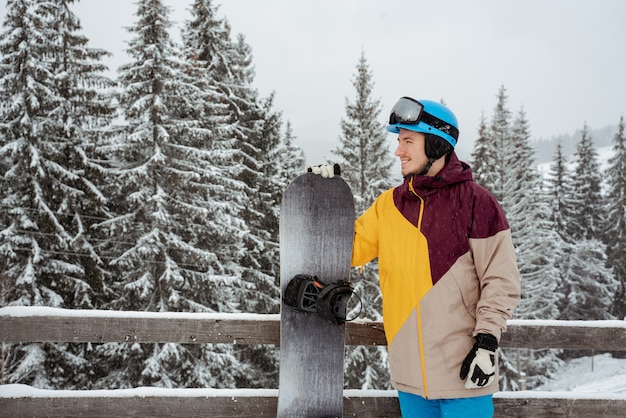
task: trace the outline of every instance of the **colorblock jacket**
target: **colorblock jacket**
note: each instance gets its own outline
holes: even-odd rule
[[[508,222],[497,200],[485,189],[473,182],[471,169],[453,153],[449,161],[435,177],[415,176],[407,177],[402,185],[384,192],[356,221],[352,265],[361,266],[378,256],[380,285],[383,297],[383,318],[388,347],[392,383],[396,389],[434,399],[474,397],[493,393],[498,390],[497,379],[489,386],[477,389],[466,389],[459,375],[462,362],[474,344],[474,336],[479,333],[493,334],[498,340],[520,299],[520,280]]]

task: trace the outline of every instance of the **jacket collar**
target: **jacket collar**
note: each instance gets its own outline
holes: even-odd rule
[[[414,191],[421,196],[425,196],[438,190],[454,184],[473,180],[471,168],[468,164],[459,160],[455,152],[452,152],[449,160],[438,174],[431,177],[412,174],[404,178],[404,182],[401,187],[409,194],[411,194],[411,186]]]

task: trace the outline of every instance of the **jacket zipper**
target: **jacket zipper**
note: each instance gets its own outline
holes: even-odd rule
[[[420,304],[421,302],[421,298],[417,299],[416,313],[417,311],[418,340],[420,355],[422,378],[424,386],[424,397],[428,400],[428,387],[426,375],[425,362],[422,327],[421,312]],[[415,192],[412,182],[413,178],[409,182],[409,189],[411,193],[418,198],[419,202],[419,209],[417,227],[418,233],[421,233],[421,226],[425,203],[423,198]]]

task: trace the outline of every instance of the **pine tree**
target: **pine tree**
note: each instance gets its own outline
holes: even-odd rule
[[[371,98],[374,85],[371,72],[363,51],[357,67],[357,73],[352,83],[356,91],[356,97],[354,103],[346,102],[346,117],[341,119],[341,127],[340,146],[332,152],[340,158],[340,164],[346,168],[342,175],[351,188],[355,197],[355,207],[357,213],[362,213],[375,199],[379,194],[391,187],[390,180],[393,161],[389,153],[389,145],[385,129],[377,119],[381,111],[380,101]]]
[[[235,269],[234,275],[241,279],[242,273],[241,262],[243,241],[248,232],[242,216],[248,209],[247,195],[250,191],[249,186],[241,179],[247,163],[254,164],[254,160],[247,160],[241,149],[248,146],[247,137],[260,119],[256,102],[256,93],[248,85],[253,70],[243,63],[248,59],[245,43],[239,44],[239,53],[230,38],[230,28],[226,21],[217,17],[217,9],[211,0],[194,0],[190,10],[192,19],[183,26],[183,57],[194,71],[194,85],[203,92],[202,101],[203,107],[197,118],[204,134],[197,143],[198,148],[206,150],[206,159],[210,168],[204,172],[203,181],[208,190],[207,197],[212,208],[207,231],[201,239],[204,246],[211,249],[223,265]],[[238,279],[238,285],[231,288],[235,302],[231,307],[222,306],[224,312],[239,311],[237,290],[243,288],[244,283]]]
[[[229,64],[233,78],[229,83],[232,123],[237,126],[235,146],[238,151],[236,158],[241,168],[237,176],[246,186],[244,206],[248,209],[242,213],[242,218],[246,223],[248,231],[244,238],[245,253],[240,262],[243,268],[242,274],[247,287],[241,294],[240,309],[246,312],[265,313],[279,313],[279,293],[278,218],[275,208],[281,203],[277,198],[277,164],[271,158],[280,144],[281,114],[273,110],[273,93],[268,99],[258,100],[258,93],[252,86],[254,75],[251,50],[242,35],[238,35],[232,55],[234,61]]]
[[[271,285],[268,283],[267,295],[258,295],[257,290],[250,295],[258,313],[278,312],[280,272],[278,233],[280,205],[284,191],[293,179],[304,172],[304,154],[301,148],[293,145],[294,139],[291,124],[287,122],[285,132],[276,136],[276,130],[282,126],[280,113],[272,111],[274,94],[263,101],[267,117],[259,134],[261,143],[259,166],[260,183],[256,202],[262,215],[257,224],[265,232],[264,251],[259,255],[260,273],[272,278],[276,282]],[[274,347],[266,345],[248,346],[238,349],[238,358],[251,366],[246,380],[239,379],[238,386],[273,388],[278,387],[278,372],[279,351]],[[271,306],[259,306],[258,301],[269,297],[274,296]],[[244,305],[244,310],[251,311],[253,307]]]
[[[210,131],[199,125],[198,120],[184,116],[198,114],[197,104],[206,94],[194,84],[167,30],[172,25],[168,18],[169,10],[159,0],[143,0],[138,3],[138,22],[128,30],[138,35],[130,43],[129,53],[136,60],[120,67],[120,91],[119,102],[126,121],[123,134],[106,147],[119,163],[111,170],[120,184],[117,206],[124,209],[114,218],[101,226],[111,233],[126,230],[123,243],[117,237],[111,241],[112,251],[118,255],[111,265],[119,267],[120,282],[125,290],[120,293],[135,297],[113,303],[116,308],[119,302],[127,309],[145,309],[157,311],[218,311],[230,307],[232,302],[221,289],[221,284],[236,280],[238,273],[228,266],[233,258],[222,249],[215,252],[202,246],[206,234],[214,230],[208,204],[213,191],[210,184],[205,184],[206,177],[215,175],[213,167],[206,163],[208,152],[197,147],[198,143],[209,138]],[[228,229],[222,221],[223,230],[216,230],[214,239],[228,232],[240,231],[240,222],[230,217],[230,210],[223,210],[221,216],[233,224]],[[227,239],[221,244],[229,250],[238,246]],[[199,292],[208,286],[215,289],[214,294]],[[188,280],[194,286],[185,286]],[[171,283],[165,287],[163,281]]]
[[[99,226],[109,234],[108,249],[111,255],[116,281],[112,284],[117,296],[108,307],[116,309],[151,311],[232,312],[236,310],[236,301],[233,289],[242,285],[238,263],[241,235],[246,228],[238,217],[237,198],[231,196],[244,188],[210,163],[215,156],[199,145],[213,138],[214,132],[198,120],[205,113],[205,100],[212,91],[202,89],[195,68],[180,57],[177,46],[169,36],[169,9],[159,0],[139,0],[137,12],[138,21],[128,30],[136,36],[128,44],[132,61],[119,69],[120,105],[126,122],[121,136],[108,144],[107,149],[117,162],[111,166],[114,217]],[[184,387],[232,387],[235,381],[235,370],[241,369],[231,346],[182,345],[176,344],[129,345],[105,344],[97,349],[106,364],[118,364],[97,383],[109,388],[141,386]]]
[[[479,124],[478,133],[478,137],[475,141],[473,150],[471,154],[472,170],[474,181],[486,188],[493,188],[493,184],[495,184],[495,179],[491,170],[490,167],[495,158],[493,154],[496,149],[492,143],[487,121],[483,113]]]
[[[521,109],[513,123],[511,134],[508,140],[512,146],[505,160],[509,173],[505,185],[506,194],[503,198],[503,205],[510,225],[522,282],[522,293],[525,297],[516,311],[516,315],[528,319],[555,319],[558,315],[555,305],[558,298],[555,293],[557,272],[554,266],[554,259],[558,245],[559,236],[554,230],[550,221],[551,214],[547,197],[542,189],[542,179],[536,168],[533,149],[530,143],[530,132],[525,112]]]
[[[474,167],[473,171],[479,184],[488,189],[495,196],[498,201],[503,202],[503,197],[506,189],[505,183],[508,177],[507,170],[506,159],[510,152],[510,145],[509,138],[511,127],[511,112],[507,106],[508,98],[505,87],[501,86],[497,95],[497,103],[495,107],[491,122],[487,131],[483,131],[482,121],[479,130],[480,138],[472,155]]]
[[[245,312],[274,313],[279,311],[278,264],[278,214],[277,210],[280,180],[277,176],[277,163],[268,159],[276,152],[280,142],[281,115],[273,110],[273,96],[264,100],[258,99],[258,93],[252,86],[254,74],[251,49],[242,35],[238,35],[236,42],[232,42],[228,21],[217,16],[217,9],[211,0],[196,0],[192,6],[192,20],[186,23],[183,33],[183,39],[188,56],[203,72],[202,77],[214,94],[209,100],[212,110],[206,114],[212,118],[221,117],[219,133],[212,141],[210,149],[214,156],[211,164],[221,167],[226,175],[238,180],[243,187],[240,197],[240,216],[245,225],[245,233],[241,234],[242,244],[237,261],[242,279],[242,286],[233,289],[237,304],[237,309]],[[277,376],[267,372],[276,369],[277,359],[276,351],[265,346],[236,348],[238,357],[252,367],[247,373],[238,374],[236,385],[272,387],[277,384]]]
[[[554,292],[558,284],[555,258],[558,247],[558,237],[550,224],[550,210],[534,160],[534,154],[531,146],[529,125],[523,108],[512,121],[512,114],[507,105],[506,89],[502,85],[497,96],[497,102],[490,125],[486,129],[483,118],[479,130],[482,140],[476,144],[478,148],[473,154],[478,171],[476,177],[484,187],[491,191],[501,204],[509,222],[517,255],[522,287],[521,301],[515,312],[516,317],[526,319],[554,319],[558,314],[556,307],[557,296]],[[500,383],[503,388],[514,389],[518,387],[516,380],[522,371],[526,374],[529,387],[536,386],[553,373],[559,362],[555,350],[544,350],[521,352],[501,349],[500,356],[501,378]]]
[[[55,213],[57,209],[48,199],[47,190],[52,184],[54,176],[50,172],[53,167],[56,145],[44,135],[50,123],[48,113],[60,99],[54,89],[54,75],[47,57],[51,32],[42,9],[33,5],[30,0],[9,2],[0,48],[2,53],[1,80],[2,94],[1,121],[0,130],[2,142],[0,158],[3,162],[2,183],[2,208],[6,213],[2,235],[3,275],[12,282],[11,290],[5,296],[7,304],[64,306],[63,295],[52,276],[49,281],[44,275],[59,276],[58,266],[53,265],[60,250],[55,244],[56,238],[67,243],[72,239],[64,230]]]
[[[567,237],[566,228],[567,220],[571,215],[567,212],[570,205],[568,202],[569,197],[572,196],[571,187],[570,174],[567,167],[567,162],[563,154],[561,142],[560,141],[557,145],[553,160],[550,166],[548,178],[546,182],[549,201],[551,205],[551,222],[561,241],[565,241]]]
[[[624,117],[621,116],[617,132],[613,138],[612,144],[613,155],[609,160],[609,167],[606,173],[608,190],[607,195],[607,219],[603,233],[604,240],[606,244],[607,266],[612,269],[615,278],[619,285],[613,299],[611,313],[618,319],[626,319],[626,261],[624,257],[626,253],[626,142]]]
[[[264,117],[257,129],[247,139],[250,149],[248,155],[255,168],[249,167],[242,178],[250,187],[248,194],[248,216],[244,217],[250,232],[244,242],[246,246],[245,255],[242,260],[243,272],[247,290],[241,293],[242,298],[240,304],[242,311],[260,313],[279,313],[280,309],[279,218],[279,209],[284,188],[281,179],[281,166],[279,162],[283,157],[278,154],[281,147],[281,114],[272,110],[274,94],[263,101],[261,111]],[[237,351],[240,359],[250,365],[253,371],[238,382],[238,386],[271,388],[278,386],[278,363],[279,353],[274,346],[265,345],[239,347]]]
[[[74,250],[80,257],[85,279],[92,289],[92,297],[96,301],[87,303],[78,301],[72,303],[72,307],[94,307],[106,293],[104,279],[106,272],[104,263],[94,243],[98,241],[93,228],[97,220],[108,217],[105,195],[96,184],[99,180],[102,168],[94,159],[93,152],[99,138],[105,134],[116,112],[110,91],[114,86],[113,82],[101,74],[108,69],[101,61],[111,53],[106,51],[87,47],[88,39],[79,33],[82,29],[79,21],[69,7],[75,0],[56,0],[48,3],[47,9],[53,30],[55,49],[51,51],[51,62],[57,89],[62,99],[52,113],[55,125],[51,131],[60,145],[57,163],[65,183],[63,189],[68,191],[62,204],[67,212],[67,223],[73,231]]]
[[[0,49],[2,53],[1,85],[3,102],[0,106],[0,159],[2,163],[0,204],[6,214],[0,234],[1,274],[11,283],[4,292],[2,304],[17,305],[42,305],[72,308],[89,308],[94,306],[94,296],[102,289],[101,258],[94,246],[90,229],[94,216],[103,216],[105,199],[90,177],[93,167],[89,162],[84,149],[95,130],[107,123],[111,116],[111,108],[97,90],[110,86],[111,82],[100,74],[106,68],[99,62],[106,52],[87,47],[88,40],[80,34],[80,22],[68,8],[72,1],[56,0],[48,2],[14,1],[7,3],[6,29],[1,36]],[[21,364],[10,365],[12,382],[30,383],[35,386],[60,388],[81,385],[84,377],[81,372],[87,365],[80,352],[84,347],[62,344],[30,345],[17,347],[11,357]]]
[[[392,186],[390,179],[393,162],[389,152],[384,126],[377,120],[381,111],[380,101],[372,99],[373,86],[372,75],[363,51],[357,66],[357,72],[352,83],[356,91],[355,102],[346,101],[346,117],[341,120],[340,146],[332,152],[340,158],[339,163],[342,168],[342,175],[353,191],[357,216],[367,209],[379,194]],[[358,347],[347,347],[345,385],[352,388],[385,388],[388,381],[387,354],[382,348]],[[360,296],[362,303],[362,316],[374,320],[381,320],[381,297],[378,282],[378,265],[373,262],[363,268],[360,272],[353,274],[355,291]]]
[[[202,114],[198,116],[204,126],[215,131],[204,145],[213,152],[212,164],[220,169],[231,178],[235,178],[242,167],[232,164],[235,158],[237,136],[242,130],[236,117],[241,116],[237,101],[241,99],[232,91],[236,79],[247,80],[246,68],[235,68],[234,64],[248,58],[237,53],[230,36],[230,27],[226,20],[217,17],[217,9],[212,0],[194,0],[190,10],[192,19],[185,22],[182,32],[183,52],[184,57],[196,71],[196,82],[207,93],[204,99],[204,108]]]
[[[527,319],[554,319],[558,317],[557,302],[559,298],[556,292],[558,273],[555,267],[555,260],[559,237],[550,224],[550,211],[547,199],[541,188],[542,180],[535,166],[534,151],[530,142],[530,128],[523,109],[518,112],[512,124],[510,133],[506,139],[509,146],[505,156],[506,176],[502,204],[509,222],[516,251],[522,286],[522,299],[515,312],[516,317]],[[534,387],[542,383],[555,372],[559,363],[554,350],[529,351],[517,352],[513,350],[502,350],[502,365],[511,364],[513,358],[518,359],[524,363],[523,370],[527,377],[529,388]],[[504,376],[503,383],[507,383],[512,390],[518,387],[514,380],[520,370],[501,367]]]
[[[560,293],[557,305],[560,317],[564,302],[566,299],[568,269],[569,260],[572,253],[575,242],[568,234],[568,226],[573,216],[573,213],[576,203],[573,199],[572,183],[573,179],[566,160],[563,154],[561,144],[559,141],[550,168],[549,175],[546,181],[546,191],[550,204],[550,220],[552,227],[558,236],[558,238],[555,242],[556,246],[554,265],[557,274],[558,288]]]
[[[42,274],[55,259],[47,251],[46,235],[41,232],[39,224],[50,211],[41,193],[40,181],[43,174],[41,147],[38,132],[42,132],[47,109],[55,98],[51,89],[52,75],[44,59],[49,35],[40,9],[35,7],[32,1],[7,1],[7,14],[3,25],[5,29],[0,36],[1,63],[0,68],[0,86],[1,90],[0,121],[0,204],[4,213],[0,235],[0,262],[3,291],[1,297],[2,306],[11,305],[42,305],[63,306],[62,297],[52,282],[46,281]],[[41,387],[52,387],[41,366],[47,355],[45,348],[38,344],[9,345],[2,344],[3,370],[3,383],[21,383]]]
[[[246,249],[242,263],[248,291],[242,294],[241,306],[243,311],[259,313],[279,313],[279,275],[280,269],[279,260],[278,237],[279,214],[277,210],[280,205],[283,190],[280,169],[277,159],[282,158],[276,154],[281,144],[281,114],[272,110],[274,95],[262,101],[259,112],[264,117],[257,125],[256,131],[250,133],[246,140],[248,146],[246,168],[239,177],[248,185],[247,198],[248,210],[244,218],[249,230],[245,243]]]
[[[573,173],[569,188],[570,196],[565,196],[562,214],[566,225],[564,240],[566,244],[562,251],[562,259],[560,263],[561,281],[559,291],[563,296],[559,303],[560,315],[559,319],[576,320],[611,319],[610,311],[612,297],[617,289],[617,283],[610,270],[606,268],[605,245],[599,240],[602,236],[603,210],[604,201],[601,192],[601,176],[597,153],[593,145],[586,123],[575,153]],[[563,358],[581,354],[576,352],[565,352]]]
[[[585,123],[574,156],[574,169],[572,185],[573,217],[569,220],[567,233],[573,240],[586,239],[594,239],[598,240],[602,239],[603,206],[604,202],[601,194],[602,176],[598,159],[598,154],[595,148],[587,125]]]
[[[571,320],[591,320],[614,319],[609,310],[617,288],[617,282],[609,269],[605,267],[605,261],[604,244],[594,239],[581,239],[578,243],[574,244],[569,252],[569,258],[565,265],[566,273],[562,291],[565,296],[564,302],[562,303],[560,319]]]
[[[279,176],[280,176],[279,186],[282,192],[288,186],[289,182],[295,178],[300,173],[302,173],[305,167],[305,158],[302,149],[294,144],[295,138],[289,119],[286,123],[285,131],[282,137],[281,145],[276,152],[277,159],[275,161],[280,164]]]

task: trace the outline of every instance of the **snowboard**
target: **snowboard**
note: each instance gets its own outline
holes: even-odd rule
[[[341,177],[326,178],[312,173],[306,173],[294,179],[285,190],[281,204],[280,221],[280,266],[281,300],[279,386],[277,417],[341,417],[343,412],[344,349],[345,335],[345,323],[336,324],[314,313],[298,311],[285,304],[283,297],[287,285],[294,276],[301,274],[316,276],[324,283],[347,282],[349,279],[355,220],[354,201],[350,188]]]

